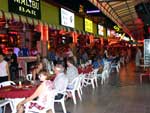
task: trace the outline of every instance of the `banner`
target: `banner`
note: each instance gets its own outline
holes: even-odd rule
[[[12,12],[17,14],[22,15],[29,17],[35,18],[37,19],[41,19],[41,13],[40,4],[40,0],[8,0],[8,6],[9,12]]]

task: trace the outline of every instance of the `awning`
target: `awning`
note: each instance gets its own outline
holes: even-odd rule
[[[39,20],[29,17],[24,16],[9,12],[7,12],[0,10],[0,18],[4,18],[6,20],[13,20],[24,23],[34,25],[42,24],[43,25],[47,25],[49,24],[45,23],[40,20]]]

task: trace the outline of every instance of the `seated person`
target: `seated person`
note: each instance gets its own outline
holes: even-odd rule
[[[33,80],[34,80],[38,79],[38,75],[41,70],[43,70],[43,63],[41,62],[39,62],[32,71]]]
[[[54,72],[56,75],[55,79],[54,80],[54,87],[56,90],[60,92],[55,98],[56,99],[61,99],[63,96],[64,95],[60,93],[62,92],[63,93],[65,91],[68,84],[68,79],[64,72],[64,68],[62,64],[56,64],[56,66],[54,68]]]
[[[92,65],[94,69],[99,68],[100,64],[101,65],[103,66],[104,64],[103,60],[99,59],[94,59],[93,63],[92,64]]]
[[[18,109],[17,113],[23,113],[25,107],[25,111],[26,109],[31,110],[29,109],[33,110],[31,109],[37,110],[41,110],[45,108],[53,108],[54,100],[53,102],[54,98],[54,96],[53,98],[55,92],[56,91],[52,89],[54,89],[53,84],[49,79],[49,75],[47,71],[45,70],[41,71],[39,74],[39,78],[41,82],[41,83],[34,93],[29,97],[22,101],[17,105],[17,111]],[[37,99],[36,98],[38,99],[36,101],[32,101],[33,99]],[[48,113],[52,113],[50,109]]]
[[[67,60],[67,65],[66,74],[69,81],[68,82],[68,83],[72,83],[72,82],[78,75],[78,70],[74,65],[74,59],[71,57],[70,56]],[[72,88],[73,86],[68,85],[67,89],[68,88]]]

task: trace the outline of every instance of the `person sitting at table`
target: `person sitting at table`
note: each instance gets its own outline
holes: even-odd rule
[[[67,60],[67,65],[66,74],[68,78],[69,81],[67,82],[70,83],[78,76],[78,70],[74,65],[74,59],[71,57],[70,56]],[[69,87],[69,86],[68,85],[68,87]]]
[[[4,54],[2,53],[0,53],[0,83],[6,81],[10,80],[10,76],[8,63],[4,60]]]
[[[54,103],[55,102],[51,99],[54,99],[55,89],[54,91],[54,86],[53,82],[52,82],[48,79],[50,78],[49,74],[46,70],[42,70],[41,72],[40,70],[39,76],[38,76],[41,82],[41,83],[33,94],[29,97],[20,102],[17,106],[17,113],[23,113],[24,110],[29,109],[29,110],[32,109],[30,110],[34,109],[41,110],[45,108],[47,108],[47,107],[49,104],[51,109],[52,107]],[[48,113],[52,113],[52,111],[50,110],[49,109]],[[36,98],[38,99],[36,101],[32,101],[33,99],[37,99]],[[48,98],[49,97],[51,98]]]
[[[32,71],[33,81],[34,79],[34,81],[38,79],[38,75],[41,70],[43,70],[43,63],[41,62],[39,62]]]
[[[95,58],[92,64],[92,67],[95,69],[101,67],[99,66],[104,66],[104,64],[103,59],[98,58],[98,59]]]
[[[57,91],[61,92],[65,91],[68,84],[68,79],[64,72],[64,68],[62,64],[56,64],[54,68],[54,72],[56,75],[56,76],[54,80],[54,87]],[[63,96],[63,94],[59,93],[58,93],[55,98],[57,101],[57,99],[61,99]]]

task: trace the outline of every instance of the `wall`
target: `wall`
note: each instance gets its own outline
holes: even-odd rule
[[[75,28],[79,30],[84,30],[83,23],[83,18],[80,17],[75,15]]]
[[[50,24],[60,25],[59,24],[59,8],[51,5],[52,4],[46,4],[45,2],[41,2],[41,20]]]
[[[8,11],[8,0],[0,0],[0,10],[7,11]]]
[[[60,23],[60,19],[59,8],[50,4],[45,3],[47,2],[41,1],[41,19],[42,21],[47,23],[50,24],[59,25]],[[75,29],[80,30],[84,30],[83,18],[76,15],[75,16]],[[0,0],[0,9],[4,11],[8,11],[8,0]],[[94,23],[93,26],[93,33],[96,34],[97,34],[97,24]],[[106,37],[106,34],[105,35]]]

